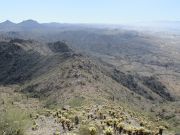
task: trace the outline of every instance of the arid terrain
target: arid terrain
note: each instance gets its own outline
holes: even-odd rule
[[[143,30],[123,26],[76,24],[40,23],[32,20],[28,20],[17,24],[7,21],[0,23],[0,125],[0,134],[5,135],[90,135],[158,135],[178,135],[180,132],[180,33],[168,30],[165,31]]]

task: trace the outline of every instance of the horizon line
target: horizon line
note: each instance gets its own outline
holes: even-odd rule
[[[121,25],[130,24],[145,23],[151,23],[166,22],[180,22],[180,20],[161,20],[145,21],[141,21],[129,22],[113,23],[104,23],[96,22],[98,23],[94,22],[60,22],[54,21],[50,22],[52,21],[43,22],[33,19],[27,19],[16,22],[10,20],[10,19],[6,19],[8,20],[0,21],[0,23],[8,22],[7,21],[12,23],[17,24],[28,21],[32,21],[36,22],[40,24],[48,24],[52,23],[63,24],[80,24],[84,25],[82,24],[89,25]]]

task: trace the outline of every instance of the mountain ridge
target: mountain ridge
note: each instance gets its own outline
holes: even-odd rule
[[[180,57],[178,44],[180,43],[177,35],[166,36],[157,34],[152,34],[119,28],[91,27],[87,26],[63,24],[65,25],[49,27],[40,25],[30,20],[26,23],[32,24],[32,27],[19,27],[13,28],[9,31],[0,31],[0,86],[11,87],[16,89],[10,93],[21,94],[28,99],[24,102],[28,102],[32,99],[38,101],[41,105],[37,104],[43,108],[58,108],[67,105],[80,108],[90,104],[95,107],[105,105],[119,105],[126,106],[129,110],[134,109],[138,112],[142,111],[142,113],[150,115],[145,118],[154,117],[153,122],[162,125],[175,131],[178,131],[179,112],[178,109],[180,95],[179,90],[180,86],[179,81]],[[17,105],[16,101],[10,105]],[[170,124],[163,124],[162,120]],[[17,100],[14,96],[11,101]],[[22,107],[26,104],[20,103]],[[10,101],[4,103],[10,104]],[[107,112],[110,110],[104,108]],[[130,114],[134,117],[134,113]],[[32,133],[30,128],[30,134]]]

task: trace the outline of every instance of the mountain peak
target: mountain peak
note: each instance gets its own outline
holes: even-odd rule
[[[23,28],[27,30],[28,29],[32,30],[33,29],[41,28],[43,26],[41,24],[34,20],[28,19],[30,20],[25,20],[19,23],[18,26],[21,26],[19,27]]]
[[[14,23],[10,21],[11,20],[7,20],[3,22],[8,23]]]
[[[37,21],[30,19],[29,20],[25,20],[18,24],[39,24]]]
[[[9,20],[7,20],[1,23],[2,24],[10,25],[15,24]]]

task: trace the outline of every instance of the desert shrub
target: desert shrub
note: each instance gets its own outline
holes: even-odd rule
[[[28,115],[20,110],[16,109],[12,108],[14,109],[7,109],[7,111],[5,112],[1,112],[0,115],[0,134],[3,135],[3,134],[8,135],[24,135],[24,129],[26,125],[28,122]]]
[[[82,135],[97,135],[99,131],[98,132],[98,128],[94,125],[95,126],[89,125],[81,125],[79,130],[79,134]]]

